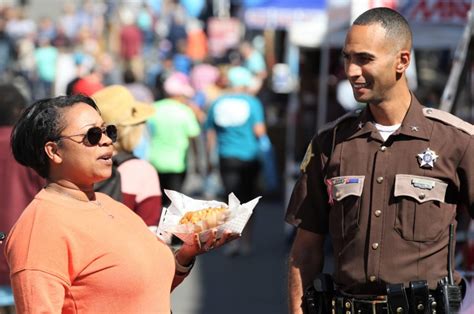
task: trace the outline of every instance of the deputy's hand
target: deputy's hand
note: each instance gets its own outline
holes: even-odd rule
[[[219,247],[240,237],[240,234],[231,232],[230,230],[225,230],[220,238],[217,238],[217,229],[213,228],[211,231],[209,237],[206,241],[201,243],[198,233],[194,235],[193,241],[191,244],[183,243],[180,249],[176,254],[176,258],[181,265],[188,265],[191,263],[195,256],[202,254]]]

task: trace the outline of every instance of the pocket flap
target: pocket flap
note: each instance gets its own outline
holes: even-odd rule
[[[405,196],[410,197],[416,200],[420,203],[423,203],[429,201],[436,201],[445,202],[445,197],[448,184],[439,179],[428,177],[403,174],[396,174],[395,181],[394,196]]]
[[[365,176],[341,176],[328,179],[328,184],[331,188],[332,198],[337,201],[339,201],[350,195],[357,196],[361,196],[363,189],[364,182]]]

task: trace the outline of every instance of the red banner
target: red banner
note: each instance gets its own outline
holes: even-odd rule
[[[471,4],[471,0],[416,0],[418,1],[410,0],[399,0],[399,10],[410,22],[421,23],[428,23],[459,24],[467,24],[467,14],[470,9]]]

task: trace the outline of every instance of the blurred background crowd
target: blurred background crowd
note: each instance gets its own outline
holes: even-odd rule
[[[203,125],[208,110],[213,101],[229,89],[228,72],[233,67],[245,68],[249,72],[246,93],[256,95],[264,93],[264,82],[268,75],[264,54],[263,37],[245,32],[238,20],[232,18],[225,36],[217,34],[213,44],[209,40],[209,27],[213,28],[212,32],[219,33],[223,25],[212,25],[216,15],[228,18],[240,8],[229,3],[224,7],[203,1],[54,1],[41,2],[29,2],[4,4],[0,5],[0,82],[12,82],[19,87],[29,102],[58,95],[83,93],[90,96],[104,87],[119,84],[125,86],[137,100],[149,104],[173,96],[191,108],[199,125]],[[193,166],[189,169],[205,173],[203,140],[198,134],[192,134],[196,139],[197,148],[191,151]],[[165,175],[168,170],[159,165],[155,152],[151,152],[146,142],[155,140],[144,138],[143,143],[133,152],[139,157],[149,160]],[[169,186],[165,183],[165,188],[180,189],[175,183]]]
[[[267,273],[263,275],[269,285],[258,285],[262,300],[252,298],[255,312],[285,313],[284,289],[286,238],[291,238],[292,230],[283,224],[283,212],[307,145],[316,130],[325,123],[362,105],[354,102],[351,89],[344,77],[343,65],[340,55],[345,33],[352,17],[371,7],[388,6],[397,9],[405,15],[414,29],[414,56],[409,76],[412,89],[423,104],[438,108],[466,22],[471,0],[367,0],[363,1],[337,0],[288,1],[238,0],[85,0],[70,1],[50,0],[0,0],[0,83],[13,83],[29,103],[42,98],[75,93],[93,95],[107,86],[120,85],[125,86],[137,101],[159,107],[161,119],[167,121],[149,120],[140,142],[133,150],[134,155],[151,163],[160,175],[160,187],[175,189],[191,195],[208,198],[223,198],[225,193],[219,172],[209,167],[218,163],[218,156],[206,156],[205,124],[212,104],[220,97],[234,91],[236,85],[245,87],[243,93],[255,98],[263,105],[264,121],[273,150],[274,176],[277,188],[267,189],[262,175],[255,193],[264,194],[263,212],[266,220],[257,222],[257,246],[260,256],[253,260],[255,268],[244,262],[231,266],[218,256],[219,267],[202,267],[203,276],[198,275],[176,293],[179,297],[201,302],[199,307],[195,304],[193,309],[176,301],[174,307],[177,313],[190,313],[199,308],[206,313],[218,313],[210,293],[203,296],[185,286],[201,281],[208,290],[209,276],[213,271],[229,276],[226,267],[237,267],[235,273],[229,277],[234,287],[227,300],[221,290],[215,290],[222,298],[222,304],[233,299],[248,284],[237,285],[239,270],[256,274],[266,267]],[[184,134],[191,142],[182,146],[186,156],[185,165],[173,164],[173,156],[164,161],[156,159],[167,152],[154,150],[153,142],[167,145],[166,141],[179,145],[177,138]],[[463,91],[460,102],[452,112],[473,123],[472,95]],[[467,253],[459,255],[458,265],[467,271],[474,266],[473,250],[463,248]],[[187,106],[187,113],[177,113],[171,100]],[[235,313],[252,312],[242,304],[235,307]],[[172,124],[181,126],[180,134],[169,132]],[[166,138],[153,136],[158,129],[166,133]],[[472,81],[466,80],[467,90],[472,90]],[[264,245],[271,246],[267,255],[262,249]],[[272,306],[267,305],[275,298],[281,299]],[[281,253],[275,262],[274,250]],[[280,287],[272,292],[265,291],[276,286]],[[212,255],[207,258],[207,265],[212,262]],[[195,121],[189,122],[189,111]],[[168,174],[181,173],[178,178]],[[162,204],[167,205],[165,195]]]
[[[183,73],[189,78],[193,78],[192,86],[197,92],[210,83],[218,83],[220,76],[211,71],[219,69],[221,75],[223,70],[220,66],[245,62],[241,57],[247,58],[252,52],[251,44],[239,51],[238,41],[221,45],[220,49],[235,48],[234,53],[227,51],[218,58],[209,54],[206,19],[212,16],[212,12],[200,12],[205,9],[202,2],[200,7],[189,0],[187,6],[175,1],[87,1],[81,2],[50,1],[38,5],[58,5],[62,7],[57,16],[48,15],[48,11],[39,14],[33,6],[4,5],[0,7],[1,60],[0,69],[1,79],[7,81],[14,79],[22,82],[31,100],[72,92],[93,93],[100,85],[105,86],[113,84],[141,82],[152,93],[141,95],[149,101],[162,98],[162,83],[169,74],[176,71]],[[194,67],[200,64],[208,64],[217,67],[202,73],[209,73],[203,82],[198,82],[196,73],[192,74]],[[73,90],[66,89],[73,79],[85,77],[88,82]],[[263,60],[258,64],[249,66],[257,66],[255,74],[262,78],[265,67]],[[241,29],[234,29],[240,35]],[[88,77],[94,74],[94,79]]]

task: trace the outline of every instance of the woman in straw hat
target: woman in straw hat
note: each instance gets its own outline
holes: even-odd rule
[[[112,165],[113,143],[118,139],[116,126],[105,124],[93,99],[82,95],[74,95],[41,100],[34,103],[25,110],[13,130],[11,143],[13,155],[18,162],[33,169],[47,180],[47,184],[26,208],[7,237],[5,251],[10,268],[10,276],[18,313],[170,313],[170,292],[185,278],[192,266],[196,255],[203,253],[211,248],[221,246],[236,236],[226,231],[218,241],[214,229],[208,241],[201,244],[197,235],[192,244],[184,245],[174,253],[149,230],[143,220],[124,205],[102,193],[94,192],[94,184],[110,177]]]
[[[113,85],[102,89],[92,95],[92,97],[98,106],[105,123],[116,125],[118,134],[117,141],[114,145],[117,154],[112,158],[120,176],[120,199],[118,199],[139,215],[148,226],[157,226],[161,212],[161,191],[158,176],[154,168],[149,162],[134,157],[132,152],[139,143],[142,137],[146,120],[154,114],[155,110],[151,105],[137,101],[126,87],[119,85]],[[106,186],[114,185],[114,180],[119,178],[113,175],[101,184],[101,190],[96,187],[96,191],[102,191],[106,193]]]

